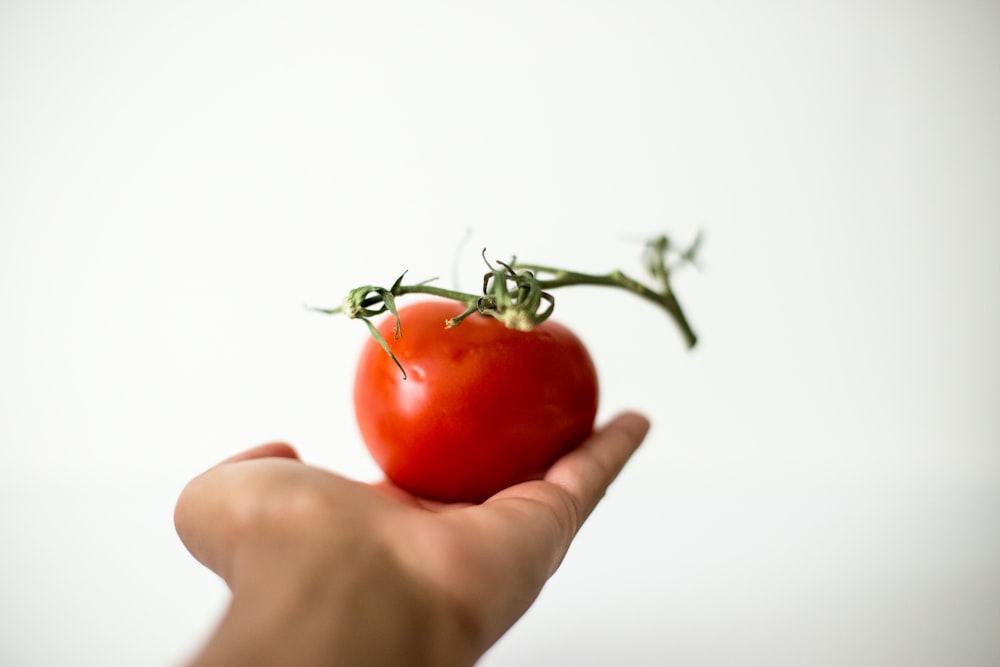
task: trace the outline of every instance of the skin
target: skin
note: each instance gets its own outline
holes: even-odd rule
[[[562,561],[575,535],[646,434],[650,424],[637,413],[621,414],[551,466],[543,479],[511,486],[479,505],[434,503],[413,496],[389,484],[366,485],[302,463],[291,446],[279,443],[260,446],[224,461],[191,481],[180,495],[174,515],[178,534],[195,558],[223,577],[233,593],[228,611],[192,665],[447,665],[472,665],[527,610]]]

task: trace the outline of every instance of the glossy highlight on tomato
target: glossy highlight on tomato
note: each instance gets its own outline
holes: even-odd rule
[[[547,319],[528,333],[508,328],[495,318],[474,314],[448,329],[444,322],[463,313],[464,305],[450,301],[422,301],[400,308],[401,337],[393,339],[394,318],[387,316],[377,327],[408,375],[407,380],[374,338],[366,342],[359,359],[354,388],[355,411],[360,431],[369,450],[390,481],[407,491],[426,498],[450,502],[478,502],[515,483],[540,477],[556,459],[582,442],[591,433],[598,406],[598,378],[591,358],[581,340],[566,327]]]

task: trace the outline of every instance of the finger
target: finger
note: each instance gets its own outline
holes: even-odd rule
[[[260,478],[254,474],[263,465],[270,469],[276,466],[302,468],[298,455],[292,446],[282,443],[270,443],[255,447],[225,459],[191,480],[182,491],[175,505],[174,516],[175,529],[182,541],[195,558],[224,577],[227,577],[229,554],[242,526],[243,520],[253,515],[259,501],[266,493],[268,477]]]
[[[261,458],[286,458],[300,460],[298,453],[292,446],[282,442],[274,442],[260,445],[225,459],[222,463],[232,463]]]
[[[642,415],[630,412],[619,415],[600,430],[596,432],[579,447],[561,458],[546,473],[544,480],[563,490],[571,501],[575,511],[574,534],[593,510],[645,437],[649,429],[649,421]]]
[[[548,471],[543,480],[527,482],[510,487],[492,497],[476,510],[494,522],[493,533],[507,535],[510,553],[519,553],[525,563],[547,563],[542,582],[557,568],[581,526],[647,433],[649,424],[645,417],[634,413],[626,413],[617,417],[590,437],[576,449],[560,458]]]

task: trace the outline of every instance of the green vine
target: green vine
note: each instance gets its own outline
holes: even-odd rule
[[[585,285],[621,288],[659,306],[674,320],[689,347],[696,346],[697,338],[670,284],[673,271],[684,264],[694,264],[702,239],[700,232],[691,245],[682,250],[677,249],[665,234],[648,242],[645,247],[644,260],[645,267],[653,282],[651,286],[634,279],[619,270],[597,275],[514,261],[507,263],[497,261],[495,267],[483,256],[489,270],[484,276],[482,294],[472,294],[431,285],[434,279],[408,285],[404,284],[405,272],[388,288],[368,285],[352,289],[338,308],[310,308],[324,314],[346,314],[349,318],[363,320],[373,336],[390,356],[406,378],[405,371],[371,320],[389,311],[395,319],[394,337],[400,337],[400,324],[395,298],[411,294],[425,294],[459,301],[465,305],[465,311],[444,323],[446,327],[454,327],[473,314],[494,317],[510,328],[528,331],[547,319],[554,311],[555,299],[548,291],[560,287]]]

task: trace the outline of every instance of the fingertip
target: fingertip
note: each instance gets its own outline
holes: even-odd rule
[[[232,463],[249,460],[264,458],[284,458],[297,460],[301,460],[299,455],[295,448],[288,444],[283,442],[273,442],[260,445],[225,459],[222,463]]]
[[[617,415],[598,430],[603,431],[609,429],[619,429],[624,432],[629,440],[637,446],[644,440],[650,429],[651,425],[650,420],[643,414],[636,411],[625,411]]]

